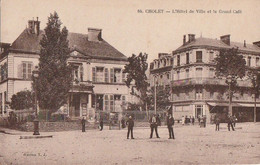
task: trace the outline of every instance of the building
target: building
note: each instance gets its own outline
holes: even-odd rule
[[[256,68],[260,66],[260,42],[255,42],[252,44],[233,42],[230,41],[230,35],[221,36],[220,39],[201,38],[195,38],[195,34],[188,34],[188,41],[186,41],[186,34],[183,38],[183,45],[172,52],[173,65],[168,67],[171,68],[171,81],[171,100],[173,107],[173,113],[176,119],[179,119],[183,116],[193,116],[197,117],[206,115],[208,123],[212,119],[214,112],[223,113],[227,112],[229,103],[228,98],[228,87],[224,79],[217,79],[215,76],[215,65],[213,61],[215,57],[219,54],[220,49],[230,49],[236,47],[239,49],[239,53],[243,55],[247,66],[252,68]],[[254,95],[252,89],[250,80],[245,78],[242,80],[238,80],[239,92],[235,92],[232,101],[233,113],[243,121],[247,120],[252,121],[253,119]],[[163,76],[158,77],[157,75],[169,73],[169,69],[166,73],[164,63],[160,58],[151,64],[151,76],[155,76],[158,82],[165,82],[165,78],[163,81]],[[257,97],[257,120],[260,121],[260,99]],[[154,85],[152,81],[150,85]]]
[[[94,119],[96,111],[113,112],[122,112],[126,107],[127,102],[132,100],[128,88],[124,83],[126,76],[123,72],[123,68],[127,62],[127,57],[113,47],[102,38],[102,29],[88,28],[88,33],[86,34],[73,33],[69,32],[68,37],[71,53],[68,62],[73,65],[73,87],[70,91],[70,95],[67,104],[63,107],[69,116],[76,118],[86,115],[90,119]],[[26,90],[31,90],[31,82],[32,72],[39,62],[40,52],[40,41],[45,31],[40,30],[40,21],[36,20],[28,20],[28,28],[25,29],[11,45],[4,43],[1,44],[1,50],[0,63],[1,67],[0,96],[0,103],[1,107],[0,112],[1,115],[7,115],[7,110],[8,110],[12,95],[20,91]]]

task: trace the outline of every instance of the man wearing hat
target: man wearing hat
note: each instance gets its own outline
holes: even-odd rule
[[[133,121],[132,116],[129,116],[129,118],[126,123],[128,126],[127,139],[129,139],[129,134],[131,131],[131,139],[134,139],[133,134],[134,120]]]

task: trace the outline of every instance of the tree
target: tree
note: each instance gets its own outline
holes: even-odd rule
[[[31,91],[27,90],[25,91],[21,91],[13,95],[11,99],[11,105],[10,105],[12,109],[18,110],[29,109],[34,107],[34,95]]]
[[[129,64],[125,65],[123,73],[127,73],[126,82],[127,87],[131,88],[131,94],[134,95],[140,99],[142,107],[142,109],[146,109],[147,97],[147,93],[149,84],[147,78],[146,72],[148,68],[147,57],[148,56],[145,52],[144,54],[141,53],[137,56],[133,54],[131,57],[128,58],[128,63]]]
[[[167,110],[168,110],[167,107],[171,105],[170,100],[170,87],[168,86],[157,86],[159,87],[155,87],[157,88],[156,97],[156,109],[160,111]],[[149,96],[148,94],[149,100],[148,105],[149,103],[149,109],[154,109],[154,104],[155,106],[154,101],[155,101],[154,97],[155,95],[154,92],[154,86],[150,91]]]
[[[251,82],[252,87],[254,96],[254,122],[256,122],[256,99],[259,95],[260,89],[260,68],[254,69],[250,69],[249,67],[247,75]]]
[[[245,63],[246,63],[242,55],[239,55],[238,50],[237,48],[234,48],[230,49],[224,49],[220,50],[220,54],[215,58],[216,68],[216,77],[225,79],[227,84],[229,85],[229,99],[230,101],[229,114],[233,115],[232,114],[232,110],[231,105],[233,93],[235,90],[237,86],[237,81],[238,79],[242,79],[245,75],[245,68],[246,70]]]
[[[68,34],[68,30],[64,26],[61,31],[61,22],[57,13],[55,11],[54,14],[50,14],[50,18],[49,16],[46,28],[44,29],[45,33],[42,38],[40,42],[41,48],[40,52],[39,67],[39,76],[37,79],[33,78],[33,85],[37,93],[37,99],[39,103],[39,107],[42,109],[48,110],[48,112],[54,112],[65,103],[67,102],[68,94],[72,84],[71,68],[68,64],[67,61],[69,57],[70,50],[67,38]]]

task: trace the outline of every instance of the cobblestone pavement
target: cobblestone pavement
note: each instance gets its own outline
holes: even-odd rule
[[[6,134],[0,133],[0,164],[19,164],[23,165],[38,164],[100,164],[248,164],[252,163],[255,164],[260,163],[260,123],[238,123],[236,131],[232,132],[228,132],[226,124],[221,124],[221,128],[219,132],[215,132],[214,125],[209,125],[205,128],[199,128],[199,126],[175,126],[174,131],[176,139],[168,139],[168,131],[166,127],[159,127],[159,131],[160,139],[154,138],[149,140],[150,128],[134,128],[134,135],[135,139],[126,139],[127,130],[106,130],[101,131],[95,130],[90,130],[84,133],[79,131],[40,133],[43,135],[53,135],[53,138],[39,139],[19,139],[21,135],[15,134]],[[24,135],[30,135],[33,133],[21,133]]]

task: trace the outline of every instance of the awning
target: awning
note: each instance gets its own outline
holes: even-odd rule
[[[246,107],[254,107],[255,105],[255,104],[250,104],[244,103],[240,103],[241,106]],[[256,107],[260,107],[260,104],[256,104],[256,106]]]
[[[207,102],[208,105],[213,106],[225,106],[226,107],[230,105],[227,103],[221,103],[211,102]],[[240,104],[236,103],[232,103],[232,106],[238,107],[236,106],[242,106]]]

